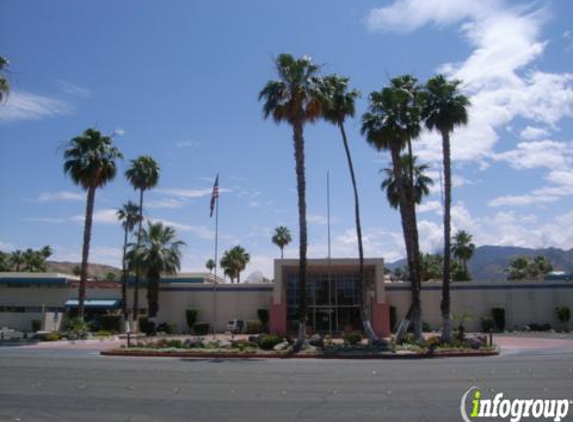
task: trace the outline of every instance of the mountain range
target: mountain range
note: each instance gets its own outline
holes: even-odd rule
[[[554,267],[554,271],[564,271],[569,273],[573,272],[573,249],[568,250],[564,250],[556,248],[547,248],[537,249],[509,246],[482,246],[477,247],[471,260],[469,261],[468,266],[474,280],[485,281],[502,281],[507,279],[504,270],[512,259],[519,256],[543,256],[550,260]],[[401,259],[385,265],[392,270],[406,265],[406,259]]]

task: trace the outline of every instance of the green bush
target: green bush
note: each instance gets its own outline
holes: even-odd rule
[[[422,322],[422,331],[425,332],[431,332],[431,328],[429,324],[425,322]]]
[[[248,320],[246,326],[246,333],[249,334],[260,334],[262,331],[263,325],[260,321],[256,320]]]
[[[84,339],[88,337],[87,336],[89,328],[87,323],[78,318],[65,318],[62,324],[62,330],[70,340]]]
[[[148,320],[148,318],[144,317],[143,317],[139,319],[139,330],[143,333],[149,336],[155,335],[156,331],[156,329],[155,322]]]
[[[61,339],[60,335],[57,331],[53,331],[49,333],[44,337],[45,342],[46,341],[57,341]]]
[[[108,331],[116,333],[121,332],[121,325],[122,319],[121,315],[102,315],[100,321],[100,330]]]
[[[499,332],[503,332],[505,329],[506,320],[505,317],[505,309],[503,308],[492,308],[492,315],[496,330]]]
[[[262,334],[258,339],[258,344],[261,349],[266,350],[272,350],[275,346],[283,341],[281,337],[275,335],[267,334]]]
[[[394,306],[390,306],[390,311],[389,309],[390,316],[389,314],[390,320],[390,328],[391,332],[394,332],[397,328],[397,308]]]
[[[186,321],[188,326],[190,330],[193,330],[194,325],[196,324],[199,312],[199,310],[197,309],[192,308],[186,310]]]
[[[41,329],[41,321],[39,320],[33,320],[31,321],[32,331],[35,332],[40,331]]]
[[[177,326],[175,323],[169,322],[165,322],[160,324],[157,326],[157,332],[159,332],[164,333],[169,335],[173,334],[177,334],[178,330],[177,331]]]
[[[194,333],[197,335],[206,335],[209,333],[210,329],[210,324],[206,322],[196,322],[194,326]]]
[[[565,324],[570,321],[571,315],[571,311],[569,307],[567,306],[562,306],[560,307],[556,307],[556,313],[558,318],[561,323]]]
[[[97,337],[110,337],[113,335],[112,332],[111,332],[107,330],[100,330],[95,333],[96,338]]]
[[[344,334],[343,339],[344,339],[344,343],[348,345],[355,345],[360,344],[362,340],[362,336],[360,333],[356,332],[352,332]]]
[[[269,321],[270,317],[270,315],[268,309],[258,309],[257,312],[258,317],[263,327],[266,327]]]
[[[481,322],[482,332],[487,333],[488,333],[494,330],[495,326],[495,324],[494,320],[490,317],[482,317]]]

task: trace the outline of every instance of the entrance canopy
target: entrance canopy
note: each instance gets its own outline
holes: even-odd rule
[[[85,299],[84,302],[84,307],[94,309],[119,309],[121,304],[120,300],[116,299]],[[65,307],[74,308],[79,306],[79,300],[75,299],[70,299],[65,302]]]

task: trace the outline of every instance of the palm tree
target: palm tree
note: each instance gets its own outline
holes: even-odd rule
[[[117,171],[116,162],[122,155],[117,148],[113,146],[111,137],[102,135],[99,131],[89,128],[80,135],[70,140],[64,154],[64,171],[71,177],[72,181],[87,191],[87,200],[85,218],[78,302],[78,315],[81,320],[84,316],[84,305],[88,266],[89,251],[91,236],[93,211],[95,202],[95,194],[97,189],[102,187],[114,179]]]
[[[208,259],[206,263],[206,268],[212,273],[216,266],[216,264],[214,260],[212,259]]]
[[[291,234],[288,228],[284,226],[280,226],[275,229],[275,233],[272,237],[272,241],[275,245],[279,247],[281,252],[281,261],[284,257],[283,253],[284,251],[284,247],[288,245],[292,240]]]
[[[140,195],[139,200],[139,224],[137,238],[137,244],[139,244],[142,236],[143,208],[143,200],[144,192],[156,186],[159,179],[160,170],[156,161],[151,156],[141,156],[131,161],[131,167],[125,173],[126,178],[135,190],[139,190]],[[136,267],[136,275],[134,287],[133,314],[134,321],[137,321],[139,305],[139,272]]]
[[[414,190],[414,199],[416,204],[421,204],[423,197],[430,195],[430,188],[433,184],[433,180],[425,174],[429,167],[427,164],[416,165],[418,156],[413,156]],[[384,168],[379,171],[386,175],[381,185],[381,189],[386,191],[387,200],[392,208],[397,209],[400,204],[400,195],[398,190],[398,186],[396,182],[393,168]],[[410,167],[410,157],[404,153],[400,158],[401,159],[402,173],[404,178],[404,182],[406,186],[410,184],[408,175]]]
[[[238,245],[229,250],[225,251],[220,261],[220,265],[224,270],[224,274],[230,277],[232,284],[236,278],[238,283],[240,283],[240,274],[245,268],[247,264],[250,260],[250,255],[246,252],[244,248]]]
[[[442,338],[445,342],[450,342],[452,335],[452,331],[450,315],[450,299],[451,265],[450,261],[451,239],[451,193],[452,187],[450,143],[450,135],[455,127],[467,124],[468,119],[467,108],[469,104],[469,99],[460,93],[459,88],[461,81],[456,80],[448,81],[444,75],[437,75],[427,81],[424,92],[423,116],[426,127],[430,130],[436,129],[442,136],[444,179],[444,262],[442,292],[442,302],[441,306],[443,323]]]
[[[355,223],[357,235],[359,260],[359,278],[362,288],[362,315],[364,330],[371,343],[378,339],[372,328],[370,320],[371,316],[369,297],[369,288],[366,284],[364,273],[364,256],[360,215],[359,197],[353,163],[349,147],[346,133],[344,123],[347,117],[354,117],[355,113],[355,100],[360,97],[360,92],[354,89],[350,90],[348,89],[349,78],[336,75],[330,75],[322,79],[323,99],[323,118],[328,122],[338,127],[341,135],[349,170],[354,195],[355,217]]]
[[[11,253],[9,260],[12,268],[15,272],[20,272],[22,264],[24,264],[25,263],[24,254],[21,250],[16,250]]]
[[[0,102],[3,102],[7,97],[9,93],[10,89],[10,85],[7,78],[4,75],[6,67],[8,67],[10,63],[5,57],[0,55]]]
[[[128,318],[127,298],[127,281],[128,275],[127,270],[126,259],[128,240],[129,234],[133,231],[135,227],[141,220],[138,205],[131,201],[128,201],[116,213],[118,219],[121,223],[124,230],[124,239],[122,261],[122,312],[125,320]]]
[[[400,211],[408,261],[408,268],[411,281],[412,304],[407,316],[412,318],[415,336],[418,340],[422,339],[421,321],[420,284],[420,258],[418,233],[415,209],[415,197],[413,183],[413,160],[411,160],[410,177],[403,175],[402,160],[400,154],[403,149],[411,144],[411,140],[419,135],[420,129],[419,108],[412,101],[412,92],[400,85],[399,77],[391,80],[391,86],[370,94],[368,111],[362,116],[361,133],[366,136],[366,141],[379,150],[390,150],[395,181],[401,181],[405,176],[407,183],[398,183],[398,189],[400,200]]]
[[[451,251],[453,255],[461,264],[464,272],[469,275],[469,272],[467,264],[472,257],[475,250],[476,246],[472,241],[473,237],[472,235],[463,230],[459,230],[454,236],[453,241],[451,248]]]
[[[127,256],[130,266],[133,268],[141,269],[145,275],[147,282],[148,317],[152,320],[156,317],[159,309],[159,286],[162,273],[166,275],[176,274],[181,265],[181,247],[186,244],[181,241],[177,240],[177,234],[173,227],[164,225],[160,222],[154,223],[148,222],[148,227],[142,229],[139,242],[130,244]]]
[[[276,123],[285,122],[292,126],[297,184],[299,224],[299,269],[300,313],[299,330],[297,348],[303,346],[306,340],[307,305],[306,294],[307,238],[305,165],[304,152],[304,127],[306,123],[316,121],[321,115],[321,105],[319,85],[317,77],[319,66],[315,65],[310,58],[306,56],[296,59],[291,54],[280,54],[275,61],[279,79],[269,81],[259,93],[259,101],[263,100],[263,112],[264,118],[272,117]]]

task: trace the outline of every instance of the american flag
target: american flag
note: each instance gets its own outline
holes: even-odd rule
[[[213,187],[211,199],[210,204],[210,217],[214,216],[213,215],[214,210],[215,206],[215,203],[219,196],[219,175],[217,174],[215,182]]]

